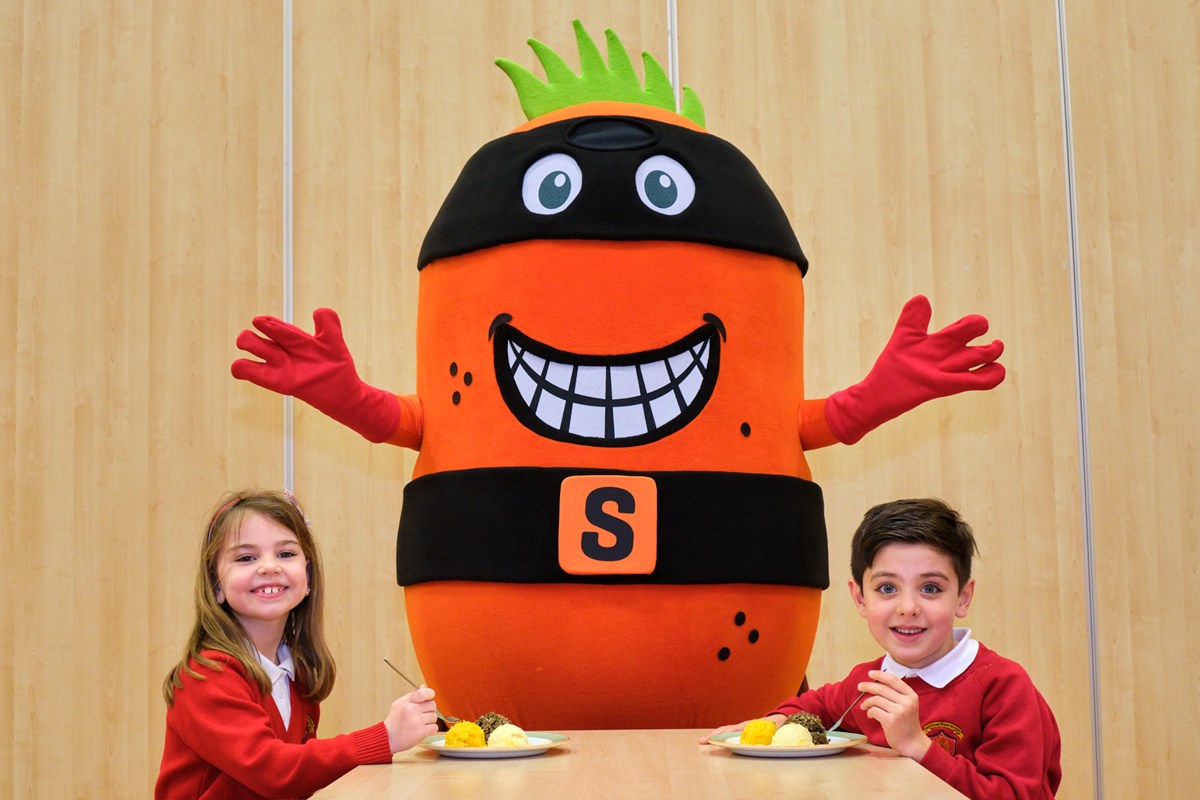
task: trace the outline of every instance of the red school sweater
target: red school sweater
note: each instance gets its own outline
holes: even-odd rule
[[[191,661],[192,669],[205,677],[203,681],[185,673],[167,712],[164,750],[154,797],[158,800],[195,800],[199,798],[227,800],[253,800],[307,797],[360,764],[389,763],[392,757],[385,725],[381,722],[362,730],[326,739],[316,739],[320,705],[305,699],[293,680],[291,684],[291,721],[287,729],[270,694],[263,694],[258,685],[235,658],[221,651],[205,651],[204,655],[224,666],[218,670]]]
[[[980,800],[1052,798],[1060,785],[1062,775],[1060,761],[1061,739],[1053,713],[1022,666],[980,645],[975,659],[963,673],[940,690],[917,677],[906,680],[919,697],[919,716],[924,730],[933,742],[920,764],[966,796]],[[770,713],[788,715],[801,711],[817,714],[828,727],[851,703],[855,704],[840,728],[866,735],[871,744],[889,746],[881,725],[859,708],[857,684],[868,680],[867,671],[880,668],[883,658],[855,666],[843,681],[826,685],[784,702]]]

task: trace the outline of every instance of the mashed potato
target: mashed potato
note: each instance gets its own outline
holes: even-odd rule
[[[529,744],[526,733],[519,726],[509,723],[498,726],[487,738],[487,746],[492,748],[511,747],[523,747]]]
[[[774,734],[770,744],[777,746],[810,746],[814,744],[811,732],[805,727],[796,723],[784,723]]]

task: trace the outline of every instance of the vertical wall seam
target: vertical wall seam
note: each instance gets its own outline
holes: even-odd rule
[[[1055,0],[1056,21],[1061,89],[1066,188],[1069,257],[1078,415],[1085,588],[1093,755],[1094,798],[1102,800],[1104,794],[1103,747],[1100,696],[1098,617],[1096,603],[1093,510],[1087,404],[1085,351],[1083,331],[1082,296],[1078,236],[1078,218],[1070,94],[1069,63],[1065,22],[1065,0]]]
[[[293,62],[292,55],[293,33],[293,0],[284,0],[283,7],[282,72],[282,128],[283,132],[282,195],[282,220],[283,320],[293,322],[293,229],[292,140]],[[294,490],[294,435],[293,398],[287,395],[283,399],[283,486],[290,491]]]

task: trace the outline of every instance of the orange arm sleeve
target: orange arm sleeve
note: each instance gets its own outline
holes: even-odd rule
[[[386,443],[419,451],[423,437],[423,412],[419,397],[415,395],[396,395],[400,411],[400,419],[396,430],[386,441]]]
[[[799,412],[799,427],[801,446],[804,451],[809,451],[841,442],[830,428],[826,419],[825,412],[826,398],[801,401]]]

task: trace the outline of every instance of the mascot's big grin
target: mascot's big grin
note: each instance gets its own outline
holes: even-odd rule
[[[632,446],[656,441],[686,426],[703,408],[713,393],[719,371],[720,345],[726,333],[719,317],[705,313],[705,324],[680,339],[656,350],[610,356],[583,355],[561,351],[529,337],[510,324],[511,315],[501,314],[494,319],[488,334],[493,343],[495,370],[500,391],[510,411],[525,426],[544,437],[559,441],[610,447]]]

